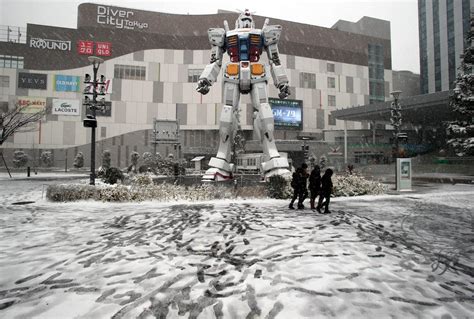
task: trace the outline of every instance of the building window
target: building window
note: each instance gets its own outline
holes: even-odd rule
[[[328,124],[331,125],[336,125],[336,120],[334,116],[331,115],[333,114],[329,114],[328,117]]]
[[[329,77],[328,76],[327,81],[328,88],[333,88],[337,87],[335,85],[335,78],[333,77]]]
[[[7,88],[9,87],[9,76],[0,76],[0,87]]]
[[[18,56],[0,55],[0,68],[6,68],[23,69],[24,65],[24,57]]]
[[[300,72],[300,87],[302,88],[306,88],[315,89],[316,87],[316,75],[313,73]]]
[[[203,71],[203,69],[188,69],[188,82],[198,82],[199,78]]]
[[[336,106],[336,96],[334,95],[328,95],[328,106]]]
[[[346,92],[349,93],[354,93],[353,84],[353,77],[347,76],[346,79]]]
[[[333,63],[327,63],[327,72],[331,72],[334,73],[335,71],[335,64]]]
[[[384,77],[384,49],[383,45],[379,44],[372,44],[368,43],[368,53],[369,81],[369,99],[371,102],[375,101],[379,102],[385,100]]]
[[[106,127],[101,127],[101,134],[100,132],[101,138],[106,138]]]
[[[114,67],[114,78],[124,79],[137,80],[146,80],[146,67],[142,66],[122,65],[116,64]]]

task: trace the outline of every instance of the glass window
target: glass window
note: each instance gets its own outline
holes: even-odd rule
[[[335,64],[333,63],[327,63],[327,72],[335,72]]]
[[[334,116],[331,115],[333,114],[329,114],[328,117],[328,124],[331,125],[336,125],[336,120]]]
[[[335,88],[335,78],[333,77],[328,77],[327,81],[328,87],[329,88]]]
[[[0,76],[0,87],[9,87],[9,76]]]
[[[198,82],[199,78],[203,71],[203,69],[188,69],[188,82]]]
[[[146,78],[146,67],[140,66],[120,65],[118,64],[114,66],[114,77],[117,78],[125,79],[138,80],[145,80]]]
[[[302,88],[306,88],[315,89],[316,87],[316,75],[313,73],[300,72],[300,87]]]
[[[336,106],[336,96],[334,95],[328,95],[328,106]]]

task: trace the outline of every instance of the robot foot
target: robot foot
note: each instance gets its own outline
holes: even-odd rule
[[[287,160],[288,159],[280,157],[276,157],[278,158],[273,158],[266,162],[262,163],[262,167],[265,173],[264,174],[265,181],[268,181],[269,178],[274,175],[279,175],[284,177],[285,178],[290,178],[291,180],[291,173],[288,169],[289,165]]]
[[[266,182],[267,181],[268,181],[271,176],[277,175],[281,176],[286,179],[291,180],[291,172],[286,168],[278,168],[265,172],[264,177]]]
[[[233,177],[231,172],[229,172],[219,169],[220,168],[210,167],[205,173],[202,178],[203,183],[204,182],[215,182],[231,180]]]

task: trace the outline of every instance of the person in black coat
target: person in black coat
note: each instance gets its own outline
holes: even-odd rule
[[[328,214],[330,213],[329,208],[330,198],[333,186],[333,184],[331,178],[333,174],[333,173],[332,169],[327,169],[321,179],[321,193],[316,210],[320,213],[323,213],[321,212],[321,208],[324,204],[325,208],[324,214]],[[323,200],[325,200],[324,202],[323,204]]]
[[[311,209],[313,210],[316,208],[315,205],[315,200],[318,195],[319,195],[321,188],[321,181],[320,168],[317,164],[311,172],[309,179],[310,200]]]
[[[299,186],[298,209],[304,209],[304,205],[303,204],[304,200],[308,197],[307,182],[309,175],[307,172],[307,167],[309,166],[305,163],[304,162],[301,166],[301,176],[299,182]]]
[[[305,192],[307,197],[306,181],[307,177],[306,178],[307,173],[306,170],[307,166],[304,162],[302,166],[297,168],[292,177],[291,186],[294,190],[292,199],[291,200],[289,206],[290,209],[294,209],[293,205],[298,197],[298,209],[305,208],[302,204],[305,198]]]

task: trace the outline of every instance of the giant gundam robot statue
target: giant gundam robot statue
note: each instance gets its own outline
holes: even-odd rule
[[[268,102],[267,89],[267,83],[271,72],[275,86],[279,89],[279,98],[283,99],[290,95],[287,75],[281,64],[277,45],[281,34],[281,25],[268,25],[269,21],[267,18],[262,29],[256,29],[253,19],[249,11],[245,10],[236,21],[234,30],[229,30],[228,23],[224,21],[224,28],[212,28],[208,30],[209,41],[212,45],[210,63],[205,68],[200,76],[196,90],[202,94],[208,94],[211,85],[216,81],[222,66],[224,51],[230,56],[230,62],[225,64],[223,75],[223,106],[220,118],[220,143],[216,157],[212,157],[209,163],[210,167],[203,176],[203,181],[222,181],[232,178],[233,166],[230,162],[233,139],[237,126],[235,112],[239,106],[240,94],[251,94],[251,99],[254,110],[254,130],[261,142],[264,155],[264,160],[261,165],[266,180],[273,175],[282,175],[289,174],[287,159],[280,156],[275,144],[274,135],[274,120],[272,111]],[[259,61],[263,50],[267,52],[270,68]]]

